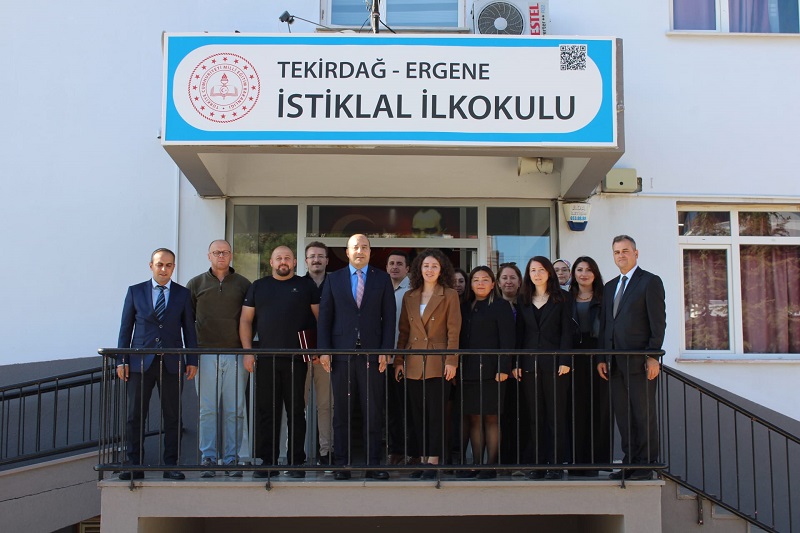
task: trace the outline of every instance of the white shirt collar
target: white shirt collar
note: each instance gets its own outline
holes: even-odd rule
[[[158,285],[159,285],[155,280],[151,278],[151,280],[152,290],[156,290]],[[165,285],[167,292],[171,287],[171,280],[169,280]]]

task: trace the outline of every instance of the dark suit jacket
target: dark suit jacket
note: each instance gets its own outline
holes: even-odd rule
[[[486,300],[479,302],[465,302],[462,306],[462,324],[460,340],[460,347],[464,349],[509,351],[515,348],[515,329],[513,309],[510,303],[497,296],[490,305]],[[494,380],[497,373],[510,374],[512,363],[512,355],[503,354],[499,356],[493,355],[463,355],[461,369],[463,380]]]
[[[422,289],[410,290],[404,294],[399,325],[398,349],[419,349],[423,350],[458,349],[461,326],[461,314],[458,293],[452,289],[437,285],[425,309],[424,314],[420,317],[420,309]],[[445,364],[457,366],[459,357],[455,354],[444,356],[430,356],[410,355],[406,358],[402,354],[395,357],[394,365],[402,367],[404,360],[406,364],[406,378],[411,379],[423,379],[423,359],[425,363],[425,378],[442,378]]]
[[[394,349],[396,306],[393,288],[389,275],[384,271],[368,267],[361,308],[357,307],[351,286],[349,266],[328,275],[323,285],[319,311],[317,345],[318,349],[340,349],[353,350],[360,338],[361,347],[368,350]],[[377,354],[369,359],[377,363]]]
[[[564,298],[562,302],[555,302],[552,297],[541,309],[541,315],[539,323],[535,318],[533,306],[530,302],[524,302],[519,305],[517,319],[517,344],[520,349],[551,351],[556,350],[569,350],[573,348],[573,335],[577,326],[572,317],[573,304],[571,295],[567,292],[562,290],[562,294]],[[535,356],[520,356],[519,367],[529,372],[534,370]],[[555,369],[554,358],[547,356],[539,356],[538,361],[543,370],[549,370]],[[570,356],[558,356],[558,365],[570,366]]]
[[[660,277],[637,267],[627,284],[621,300],[616,318],[613,315],[613,302],[620,275],[605,284],[602,307],[599,348],[607,350],[661,350],[664,339],[666,324],[665,293],[663,283]],[[632,356],[629,365],[630,373],[643,373],[645,369],[645,356]],[[628,367],[622,360],[616,362]]]
[[[117,348],[156,348],[157,339],[161,339],[162,348],[197,348],[197,342],[194,315],[192,308],[191,294],[189,290],[173,281],[170,286],[170,293],[164,315],[163,322],[159,322],[155,314],[152,292],[152,280],[129,287],[123,306],[121,323]],[[117,364],[130,364],[130,372],[139,372],[147,370],[154,360],[155,354],[117,356]],[[164,359],[165,370],[175,375],[179,370],[178,357],[170,356]],[[186,356],[185,364],[197,367],[197,355]]]

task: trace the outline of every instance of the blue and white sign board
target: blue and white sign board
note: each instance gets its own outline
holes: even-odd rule
[[[412,146],[504,146],[613,147],[617,146],[616,87],[616,42],[614,38],[446,35],[263,35],[165,34],[163,145],[183,145]]]

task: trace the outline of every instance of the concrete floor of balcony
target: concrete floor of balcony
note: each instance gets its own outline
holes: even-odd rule
[[[512,527],[521,530],[556,531],[565,533],[589,531],[600,533],[640,532],[657,533],[661,531],[661,480],[627,482],[623,489],[619,482],[605,479],[567,479],[560,481],[531,481],[519,476],[502,476],[494,480],[460,479],[444,474],[440,482],[408,479],[407,475],[393,472],[387,481],[365,479],[362,472],[354,470],[352,480],[335,481],[330,474],[310,472],[305,479],[294,479],[283,475],[271,478],[269,485],[247,473],[241,478],[230,478],[222,475],[209,479],[200,478],[199,472],[187,472],[186,481],[162,480],[160,472],[149,473],[143,481],[134,481],[134,486],[113,476],[100,483],[102,506],[102,530],[120,533],[248,532],[277,527],[281,530],[311,531],[317,528],[328,531],[366,531],[397,532],[458,531],[462,533]]]

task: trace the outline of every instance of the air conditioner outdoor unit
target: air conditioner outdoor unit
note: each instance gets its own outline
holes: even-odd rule
[[[548,16],[548,0],[509,0],[505,1],[489,0],[475,0],[472,9],[473,30],[475,34],[533,35],[543,35],[547,34]]]

